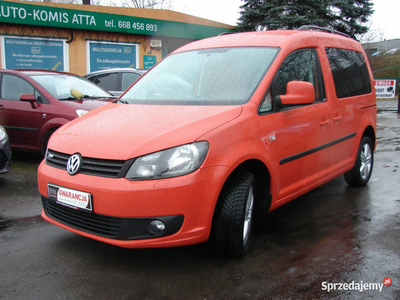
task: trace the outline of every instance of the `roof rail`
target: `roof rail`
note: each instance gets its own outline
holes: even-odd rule
[[[230,35],[231,34],[238,33],[236,32],[223,32],[217,35],[219,36]]]
[[[297,29],[300,30],[309,30],[322,31],[326,32],[333,33],[345,36],[345,37],[352,38],[351,36],[347,34],[336,30],[323,27],[321,27],[313,25],[303,25]]]

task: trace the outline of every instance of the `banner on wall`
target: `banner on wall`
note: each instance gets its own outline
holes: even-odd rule
[[[95,42],[90,42],[89,40],[87,50],[89,51],[88,55],[89,59],[88,73],[99,70],[103,70],[115,68],[138,68],[138,46],[135,44],[115,43]]]
[[[69,71],[64,57],[65,49],[65,42],[61,40],[50,39],[30,38],[6,37],[2,37],[2,43],[3,47],[2,56],[3,68],[10,69],[45,69],[61,71]]]
[[[157,63],[157,59],[156,56],[152,55],[144,55],[143,58],[143,66],[145,70],[150,69]]]

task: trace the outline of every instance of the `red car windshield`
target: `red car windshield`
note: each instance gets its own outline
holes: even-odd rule
[[[77,97],[71,94],[71,90],[75,90],[80,92],[86,98],[112,98],[111,94],[110,94],[91,82],[85,79],[76,76],[64,74],[46,74],[42,75],[35,75],[29,76],[36,81],[41,85],[54,97],[60,100],[75,100]]]

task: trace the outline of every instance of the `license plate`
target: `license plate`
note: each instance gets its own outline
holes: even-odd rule
[[[92,195],[89,193],[71,189],[66,188],[50,184],[48,184],[48,190],[49,198],[56,201],[56,203],[65,206],[78,210],[92,211]]]

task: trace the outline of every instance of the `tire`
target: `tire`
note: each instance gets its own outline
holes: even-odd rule
[[[227,182],[222,191],[219,199],[215,214],[213,228],[214,245],[217,252],[226,255],[236,257],[241,257],[245,255],[249,248],[254,213],[253,212],[255,196],[255,178],[253,174],[247,172],[235,175],[232,179]]]
[[[345,181],[352,186],[365,186],[370,179],[372,173],[374,157],[373,146],[372,142],[368,136],[364,136],[361,140],[359,147],[357,156],[354,167],[349,171],[344,174]]]

